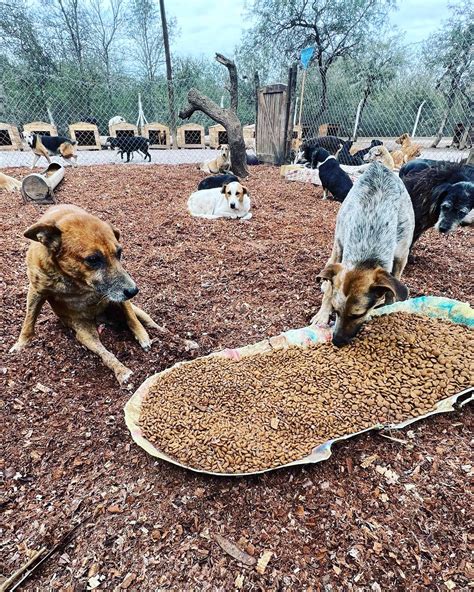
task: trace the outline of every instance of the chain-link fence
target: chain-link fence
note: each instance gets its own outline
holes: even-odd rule
[[[52,73],[34,75],[5,66],[0,83],[0,167],[32,165],[33,157],[21,134],[25,129],[74,137],[78,144],[78,162],[84,164],[102,164],[123,162],[117,152],[111,149],[106,139],[111,135],[144,135],[150,139],[152,162],[173,164],[201,162],[207,158],[198,149],[215,148],[226,141],[225,133],[203,114],[196,111],[189,120],[180,120],[176,113],[187,104],[187,93],[193,86],[222,106],[228,106],[227,71],[219,66],[197,72],[195,67],[181,66],[173,81],[174,103],[174,118],[170,109],[167,80],[163,75],[151,81],[133,75],[97,76],[78,77],[77,70],[59,69]],[[406,132],[422,146],[422,156],[454,160],[464,159],[473,141],[473,109],[472,79],[468,77],[443,87],[430,69],[404,68],[386,80],[370,85],[370,76],[353,74],[348,66],[342,62],[331,69],[323,81],[316,64],[311,62],[306,70],[300,69],[296,94],[295,125],[295,141],[326,134],[358,140],[358,146],[374,138],[382,139],[391,148],[395,148],[394,139]],[[256,92],[253,78],[239,77],[239,115],[244,127],[256,122]],[[109,121],[117,116],[129,124],[110,129]],[[254,130],[249,129],[246,140],[254,135]],[[134,163],[143,163],[141,157],[135,156]]]
[[[296,134],[303,140],[321,135],[335,135],[345,139],[357,140],[359,144],[375,138],[385,140],[390,146],[395,147],[394,140],[406,132],[424,149],[424,156],[428,155],[451,160],[460,160],[473,145],[473,133],[474,105],[472,80],[467,83],[450,84],[448,90],[441,88],[436,77],[428,72],[407,69],[378,88],[371,88],[367,82],[349,74],[342,66],[333,68],[323,84],[317,66],[312,63],[306,71],[300,70],[297,92],[297,107],[295,115]]]
[[[178,118],[179,110],[187,105],[187,94],[191,87],[195,87],[221,106],[227,107],[230,101],[229,94],[225,88],[227,72],[212,77],[196,76],[196,72],[177,76],[173,79],[174,113],[170,107],[167,81],[165,77],[152,81],[145,81],[133,77],[117,76],[108,81],[99,78],[86,80],[64,73],[34,78],[3,74],[0,84],[0,166],[30,166],[34,158],[22,136],[26,129],[48,135],[60,135],[74,138],[78,145],[78,163],[87,164],[123,163],[116,152],[110,148],[107,139],[110,135],[143,135],[150,139],[151,162],[175,164],[200,162],[206,158],[199,149],[214,148],[226,141],[226,133],[216,123],[201,112],[195,112],[188,121]],[[239,100],[238,113],[243,126],[254,124],[256,105],[254,83],[242,77],[239,81]],[[125,120],[114,126],[108,125],[114,117]],[[134,162],[144,162],[141,158],[135,156]]]

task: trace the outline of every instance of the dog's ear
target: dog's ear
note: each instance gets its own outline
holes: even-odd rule
[[[222,147],[222,146],[220,143],[217,148],[219,151]]]
[[[115,228],[112,224],[108,223],[114,234],[118,242],[120,239],[121,234],[119,230]]]
[[[448,192],[451,187],[452,186],[448,183],[443,183],[433,189],[432,194],[433,201],[438,204],[444,197]]]
[[[226,193],[227,185],[226,183],[225,185],[223,185],[221,189],[221,193],[224,194]]]
[[[388,290],[392,292],[397,301],[403,301],[407,299],[409,292],[407,287],[397,279],[386,271],[381,269],[378,269],[375,275],[373,284],[370,287],[370,292],[374,294],[378,298],[384,297]]]
[[[332,281],[335,276],[342,270],[342,264],[337,263],[327,265],[323,270],[322,269],[316,277],[317,280],[323,280]]]
[[[48,250],[56,252],[58,251],[61,245],[61,230],[53,224],[46,224],[36,223],[24,232],[25,237],[31,240],[39,242],[45,246]]]
[[[243,195],[247,195],[246,194],[248,195],[248,189],[244,186],[240,186],[242,187],[242,191]]]

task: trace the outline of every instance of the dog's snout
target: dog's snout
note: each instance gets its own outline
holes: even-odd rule
[[[236,209],[236,204],[232,202],[233,203],[230,203],[231,210],[232,209]]]
[[[350,342],[350,338],[346,336],[342,336],[335,333],[332,339],[332,343],[338,348],[348,344]]]
[[[123,291],[124,293],[125,299],[130,299],[137,295],[139,291],[138,287],[135,284],[133,287],[129,287],[124,289]]]

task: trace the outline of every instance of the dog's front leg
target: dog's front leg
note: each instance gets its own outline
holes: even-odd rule
[[[132,371],[121,363],[113,354],[106,349],[100,341],[96,326],[92,323],[83,323],[73,325],[77,340],[88,349],[99,356],[107,367],[113,371],[117,379],[120,384],[126,383],[132,374]]]
[[[151,341],[146,331],[140,321],[137,315],[131,302],[127,301],[122,303],[122,307],[124,312],[127,324],[136,339],[144,350],[147,351],[151,348]],[[150,317],[149,320],[153,322]]]
[[[31,169],[35,168],[36,164],[38,161],[40,157],[39,155],[35,154],[33,164],[32,162]]]
[[[328,325],[330,316],[332,312],[332,293],[333,289],[331,281],[323,281],[321,284],[321,289],[323,293],[323,297],[321,306],[319,310],[316,314],[311,320],[311,325],[318,325],[316,324]]]
[[[142,324],[148,328],[152,328],[158,331],[163,336],[168,337],[172,339],[178,339],[183,342],[186,350],[198,349],[199,345],[195,341],[182,338],[174,334],[166,328],[157,324],[156,322],[152,320],[150,316],[136,305],[130,302],[130,305],[136,317]]]
[[[27,299],[27,309],[26,314],[18,340],[10,350],[10,352],[18,351],[28,344],[34,336],[36,322],[42,307],[45,301],[45,297],[39,293],[30,285],[28,290]]]

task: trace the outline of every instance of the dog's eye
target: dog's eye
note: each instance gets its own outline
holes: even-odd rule
[[[118,260],[120,260],[122,256],[122,247],[119,247],[116,252],[116,256]]]
[[[354,320],[360,319],[360,318],[364,317],[366,313],[365,312],[360,314],[355,314],[349,315],[349,319]]]
[[[102,254],[98,253],[95,253],[86,257],[85,257],[84,261],[87,265],[93,269],[96,269],[101,267],[104,263],[104,258]]]

